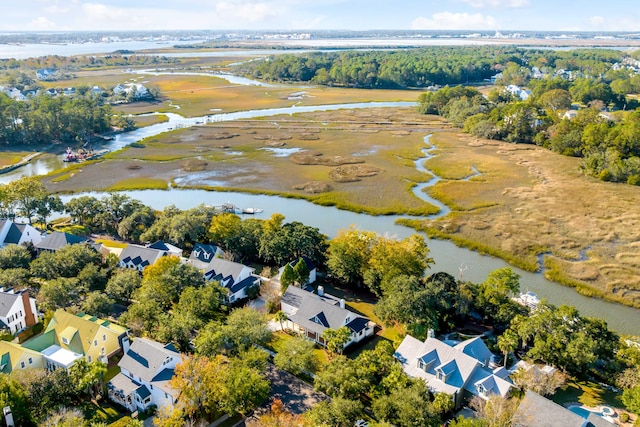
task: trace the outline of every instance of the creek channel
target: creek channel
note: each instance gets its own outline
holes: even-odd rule
[[[237,206],[263,209],[262,217],[266,218],[275,212],[285,215],[287,221],[297,221],[315,227],[332,238],[340,230],[351,226],[385,235],[403,238],[415,233],[413,229],[396,224],[396,220],[408,216],[372,216],[318,205],[302,200],[263,195],[173,188],[165,191],[157,190],[128,191],[123,193],[158,210],[172,204],[182,209],[187,209],[203,203],[216,206],[230,201]],[[511,266],[521,277],[521,290],[535,292],[539,297],[557,305],[564,304],[575,306],[582,314],[604,319],[611,329],[623,334],[640,335],[640,310],[580,295],[574,289],[546,280],[543,274],[528,272]],[[368,103],[339,104],[314,106],[298,106],[207,115],[202,117],[186,118],[174,113],[166,114],[170,121],[115,135],[114,139],[97,148],[116,150],[143,139],[178,128],[194,126],[208,122],[227,121],[279,115],[343,109],[411,107],[416,104],[410,102],[372,102]],[[455,246],[452,242],[443,240],[428,240],[430,255],[435,262],[428,274],[440,271],[444,271],[458,278],[481,283],[492,270],[509,266],[505,261]],[[45,155],[36,158],[32,163],[0,176],[0,183],[6,183],[24,176],[40,175],[65,166],[61,156]],[[427,134],[425,140],[424,157],[415,162],[417,170],[433,175],[432,179],[415,187],[413,191],[416,196],[439,207],[440,212],[426,219],[435,219],[451,212],[447,206],[427,195],[424,189],[435,184],[440,178],[425,167],[425,162],[432,156],[434,148]],[[62,196],[63,201],[82,195],[89,195],[100,198],[105,195],[101,191]],[[469,179],[480,173],[472,167],[473,174],[463,179]]]

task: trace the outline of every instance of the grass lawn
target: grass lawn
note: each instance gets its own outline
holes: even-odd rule
[[[97,243],[102,243],[103,246],[114,248],[124,248],[129,244],[122,242],[106,239],[95,239],[96,244]]]
[[[107,403],[103,400],[97,404],[86,402],[82,404],[79,408],[83,413],[86,420],[98,422],[112,423],[122,418],[124,414],[119,412],[115,407]]]
[[[274,333],[271,341],[267,344],[267,348],[277,353],[281,350],[286,342],[293,338],[293,335],[288,334],[285,332],[279,331]],[[318,362],[318,371],[325,365],[329,362],[328,354],[323,348],[315,347],[314,353]]]
[[[597,383],[590,381],[585,381],[569,380],[566,385],[560,388],[550,399],[559,404],[564,404],[572,402],[578,402],[586,406],[593,407],[600,405],[605,405],[620,408],[624,407],[620,399],[620,394],[611,391],[601,386]]]

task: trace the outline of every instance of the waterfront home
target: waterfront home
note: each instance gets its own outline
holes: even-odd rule
[[[299,333],[321,345],[327,345],[322,337],[323,332],[327,329],[337,329],[345,325],[350,330],[350,337],[345,347],[358,342],[374,334],[376,324],[367,318],[356,313],[346,308],[344,299],[340,299],[324,292],[323,287],[318,287],[318,294],[293,286],[289,286],[282,297],[281,302],[281,309],[288,317],[285,327]]]
[[[221,258],[225,253],[217,246],[209,244],[196,243],[191,253],[189,258],[189,262],[197,268],[205,269],[208,264],[215,258]]]
[[[38,69],[36,72],[36,76],[37,80],[51,80],[55,79],[57,75],[57,71],[56,69],[48,68],[44,68],[42,69]]]
[[[26,224],[17,224],[9,219],[0,219],[0,248],[9,244],[22,244],[31,243],[35,245],[39,244],[42,239],[41,233],[37,229],[30,225]]]
[[[494,394],[504,397],[508,396],[512,384],[508,377],[509,373],[504,368],[488,369],[488,362],[491,354],[479,337],[460,343],[455,346],[451,346],[435,338],[429,337],[423,342],[407,334],[394,355],[401,363],[406,374],[414,378],[422,378],[433,392],[442,392],[451,395],[456,408],[462,406],[464,402],[474,396],[485,399]]]
[[[147,248],[154,249],[166,252],[166,254],[179,257],[182,257],[183,249],[179,248],[175,246],[164,242],[160,240],[154,243],[150,244],[146,246]]]
[[[54,252],[68,245],[83,243],[92,243],[92,241],[88,238],[67,233],[61,232],[54,232],[44,236],[42,240],[34,246],[39,253],[45,251]]]
[[[146,338],[135,338],[118,364],[121,372],[107,383],[108,395],[110,399],[122,405],[132,412],[137,410],[144,411],[153,405],[159,410],[174,406],[180,391],[170,387],[169,382],[174,375],[176,365],[182,360],[182,356],[172,344],[162,344]]]

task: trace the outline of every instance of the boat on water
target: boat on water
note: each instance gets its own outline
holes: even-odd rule
[[[82,148],[74,152],[69,146],[65,153],[63,160],[65,162],[81,162],[91,160],[103,156],[110,151],[106,149],[98,150],[96,151],[92,149],[86,150]]]
[[[244,208],[246,209],[242,209],[242,213],[245,214],[258,214],[263,212],[263,209],[257,208]]]

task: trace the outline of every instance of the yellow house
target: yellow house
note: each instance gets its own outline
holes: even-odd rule
[[[106,320],[82,313],[76,314],[69,313],[62,309],[57,309],[43,334],[28,341],[23,344],[25,348],[39,353],[44,356],[46,368],[53,369],[61,367],[66,369],[73,365],[77,359],[84,357],[88,362],[99,361],[106,363],[110,357],[122,349],[126,351],[129,347],[129,340],[126,328]]]
[[[0,372],[7,374],[17,369],[36,368],[45,368],[46,364],[44,355],[36,351],[28,349],[18,344],[5,341],[0,341]]]

